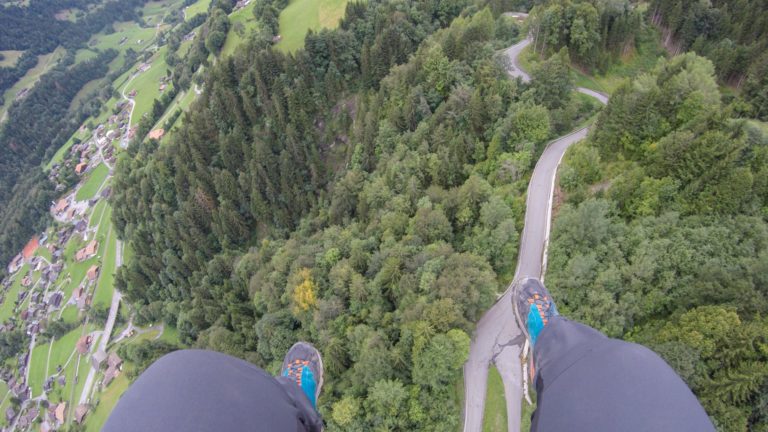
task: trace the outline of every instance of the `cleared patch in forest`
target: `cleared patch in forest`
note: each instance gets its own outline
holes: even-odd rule
[[[290,4],[281,12],[279,19],[279,26],[281,39],[277,46],[281,51],[291,52],[303,47],[305,37],[309,30],[318,30],[324,28],[335,28],[344,14],[348,0],[291,0]]]
[[[258,24],[253,12],[256,1],[252,0],[249,5],[236,11],[232,12],[229,16],[230,26],[225,43],[222,48],[221,53],[221,57],[235,53],[236,48],[242,44],[246,40],[248,36]]]
[[[198,0],[198,1],[189,6],[185,10],[185,20],[189,20],[196,15],[202,13],[206,13],[211,2],[211,0]]]
[[[0,67],[14,67],[24,51],[14,50],[0,50],[0,54],[3,58],[0,61]]]

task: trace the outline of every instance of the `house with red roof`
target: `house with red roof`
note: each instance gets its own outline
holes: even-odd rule
[[[78,164],[77,164],[75,168],[75,170],[76,174],[81,175],[85,172],[88,166],[88,163],[86,162],[82,162]]]
[[[39,246],[39,237],[35,235],[29,241],[25,246],[22,251],[22,255],[25,261],[29,261]]]

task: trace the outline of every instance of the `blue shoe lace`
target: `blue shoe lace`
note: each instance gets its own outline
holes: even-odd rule
[[[314,407],[316,408],[316,397],[317,383],[315,379],[314,374],[309,366],[309,362],[305,360],[294,360],[283,372],[283,376],[287,377],[295,381],[305,394]]]

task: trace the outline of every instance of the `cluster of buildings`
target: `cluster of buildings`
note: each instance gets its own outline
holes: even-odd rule
[[[31,408],[20,416],[16,424],[17,428],[21,430],[25,430],[31,426],[39,414],[39,410],[36,408]],[[16,411],[11,407],[7,407],[5,415],[7,420],[9,424],[16,418]]]
[[[131,105],[125,100],[118,102],[115,107],[117,113],[110,116],[106,124],[100,124],[93,131],[90,138],[82,142],[76,141],[69,151],[69,155],[64,162],[53,165],[49,173],[49,179],[56,184],[56,192],[62,192],[66,186],[64,182],[59,179],[66,170],[71,169],[79,176],[84,175],[103,161],[110,165],[115,163],[115,148],[111,143],[132,132],[129,123]],[[80,129],[80,133],[86,133],[87,129],[84,124]]]
[[[44,235],[41,237],[35,236],[29,241],[20,254],[15,257],[8,266],[9,274],[15,274],[26,264],[30,265],[27,271],[21,278],[20,284],[22,288],[14,301],[17,308],[29,297],[29,304],[19,313],[19,320],[11,320],[0,324],[0,331],[12,331],[20,325],[24,327],[28,335],[40,333],[40,323],[51,311],[60,308],[63,298],[63,293],[59,291],[51,291],[36,289],[37,285],[43,285],[48,287],[59,278],[64,266],[60,259],[60,248],[52,242],[48,244],[48,237]],[[2,284],[3,291],[0,295],[0,304],[10,300],[6,298],[11,284],[10,279],[6,279]],[[38,248],[44,247],[52,253],[53,262],[35,254]],[[39,274],[35,284],[35,273]]]
[[[63,308],[65,301],[64,292],[53,288],[55,282],[59,280],[64,268],[62,253],[68,241],[76,234],[87,235],[88,225],[84,215],[86,206],[77,206],[71,194],[52,204],[52,212],[58,220],[71,223],[60,228],[50,238],[45,234],[37,235],[30,239],[19,254],[13,258],[7,267],[9,274],[19,280],[20,290],[11,298],[6,298],[11,287],[13,278],[6,278],[0,285],[0,304],[6,301],[14,301],[17,315],[0,324],[0,331],[12,331],[22,327],[29,336],[40,334],[52,312]],[[66,420],[66,403],[50,405],[48,411],[36,403],[24,403],[32,398],[31,389],[26,381],[31,354],[26,351],[18,355],[15,370],[0,370],[0,379],[7,383],[10,392],[21,404],[21,408],[8,407],[5,412],[7,425],[15,424],[15,430],[28,430],[38,422],[42,431],[58,430]],[[89,305],[93,294],[88,294],[89,288],[97,282],[101,267],[95,263],[88,268],[83,283],[75,292],[70,300],[83,309]],[[75,254],[76,261],[84,261],[98,254],[99,241],[91,240]],[[46,379],[42,389],[47,393],[51,391],[56,383],[62,386],[66,385],[66,379],[59,368],[58,372]],[[89,336],[78,342],[77,349],[81,355],[88,355],[92,341]],[[121,362],[111,360],[105,377],[111,377],[109,381],[118,375]],[[74,421],[82,421],[90,408],[83,404],[74,410],[73,417]],[[48,249],[51,259],[45,258],[48,254],[37,253],[40,248]],[[38,419],[43,408],[42,422]],[[72,282],[68,279],[62,283]],[[26,268],[25,273],[20,272]]]
[[[40,426],[40,432],[50,432],[58,429],[64,425],[67,419],[67,411],[68,403],[63,401],[57,404],[49,402],[48,407],[43,416],[43,420]],[[78,424],[82,424],[90,408],[87,404],[79,404],[74,411],[74,421]]]
[[[102,383],[102,388],[105,388],[121,373],[123,361],[115,351],[107,355],[105,351],[99,350],[91,358],[92,365],[96,370],[101,369],[106,366]]]

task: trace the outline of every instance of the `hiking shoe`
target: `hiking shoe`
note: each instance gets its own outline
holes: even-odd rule
[[[296,342],[289,350],[284,359],[281,370],[281,375],[292,379],[302,390],[315,408],[317,401],[323,382],[323,366],[321,356],[318,350],[313,346],[306,342]]]
[[[516,319],[519,326],[529,340],[532,348],[535,343],[541,330],[548,324],[550,319],[558,315],[556,307],[549,292],[540,281],[534,278],[524,278],[515,282],[512,293],[512,304]]]

